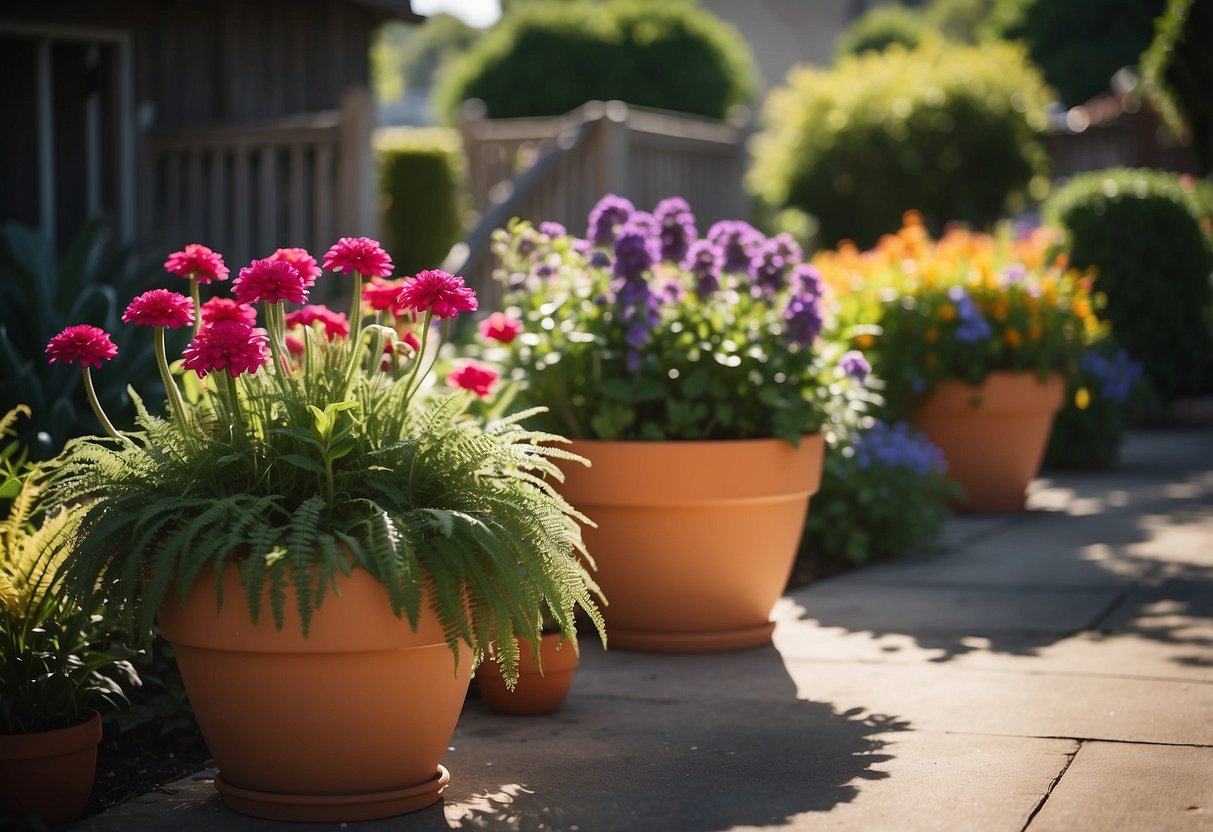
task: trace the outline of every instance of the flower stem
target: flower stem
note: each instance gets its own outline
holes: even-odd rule
[[[82,366],[83,381],[89,402],[96,416],[109,436],[117,440],[122,438],[104,412],[101,406],[91,379],[89,366]]]
[[[191,275],[189,279],[191,296],[193,302],[195,315],[194,328],[194,334],[197,335],[202,326],[201,304],[199,283],[196,277]]]
[[[405,387],[405,399],[406,406],[416,392],[413,388],[414,381],[418,380],[418,373],[426,349],[432,316],[432,309],[427,309],[422,324],[421,338],[419,347],[414,358],[414,365]]]
[[[155,326],[154,342],[156,359],[171,409],[180,429],[185,435],[189,435],[188,426],[183,397],[172,376],[167,362],[165,342],[165,326]]]
[[[362,329],[362,294],[364,278],[360,272],[353,271],[353,293],[350,310],[350,330],[349,341],[356,345]]]

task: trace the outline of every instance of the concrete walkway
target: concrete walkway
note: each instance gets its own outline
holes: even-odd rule
[[[459,829],[702,832],[710,830],[1031,830],[1213,830],[1213,429],[1134,433],[1116,470],[1097,474],[1060,474],[1034,482],[1029,511],[1015,516],[955,518],[946,530],[947,554],[926,560],[872,567],[806,587],[779,602],[774,647],[731,653],[675,656],[586,649],[571,698],[559,714],[538,718],[501,717],[470,698],[444,763],[453,774],[444,803],[406,817],[347,826],[367,832]],[[79,832],[327,829],[338,825],[281,824],[242,817],[223,808],[204,772],[77,825]]]

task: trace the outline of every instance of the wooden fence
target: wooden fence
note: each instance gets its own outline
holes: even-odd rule
[[[485,118],[483,105],[475,101],[464,105],[461,128],[467,158],[471,199],[480,221],[452,251],[443,267],[463,275],[470,285],[493,296],[489,242],[492,231],[516,216],[537,222],[548,220],[563,223],[572,234],[584,234],[589,211],[604,194],[613,193],[629,198],[639,207],[650,211],[660,199],[677,194],[689,200],[702,231],[719,219],[746,217],[749,205],[743,189],[745,124],[727,123],[636,107],[616,101],[594,101],[560,117],[494,120]]]
[[[155,228],[164,246],[175,247],[198,241],[222,252],[233,271],[257,257],[265,257],[279,247],[305,247],[317,257],[342,235],[373,235],[376,230],[374,164],[371,144],[372,110],[369,95],[362,88],[352,88],[343,96],[340,110],[300,115],[267,123],[150,132],[147,136],[147,172],[142,199],[146,227]]]

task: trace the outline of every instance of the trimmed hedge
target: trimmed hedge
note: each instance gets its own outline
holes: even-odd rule
[[[1178,175],[1148,169],[1112,169],[1076,175],[1044,204],[1046,220],[1065,228],[1071,265],[1080,268],[1097,267],[1095,290],[1106,294],[1107,306],[1099,314],[1112,322],[1114,338],[1144,364],[1146,377],[1162,399],[1213,390],[1210,361],[1213,356],[1213,289],[1209,280],[1213,267],[1213,252],[1201,226],[1199,204]]]
[[[457,131],[440,128],[392,128],[377,133],[376,148],[379,165],[380,220],[384,245],[392,254],[397,274],[406,275],[439,265],[463,234],[462,189],[465,166],[460,139]]]
[[[936,233],[945,222],[960,221],[983,227],[1047,191],[1048,158],[1038,133],[1047,125],[1045,106],[1051,96],[1019,45],[999,43],[975,47],[945,44],[934,38],[912,52],[895,45],[884,52],[845,58],[832,70],[794,67],[785,86],[771,92],[765,107],[766,127],[756,138],[755,160],[748,178],[749,188],[773,208],[798,208],[816,216],[820,224],[818,243],[830,247],[847,238],[866,248],[882,234],[898,229],[905,210],[918,209]]]
[[[870,51],[879,52],[896,43],[908,49],[916,48],[932,29],[922,13],[899,5],[876,7],[862,15],[838,38],[836,52],[838,58],[848,55],[856,55]]]
[[[507,16],[447,71],[436,93],[437,111],[453,124],[462,101],[472,98],[484,100],[491,118],[561,115],[591,100],[621,100],[627,103],[723,119],[734,105],[749,103],[755,88],[755,70],[750,49],[734,28],[692,3],[630,2],[530,4]]]

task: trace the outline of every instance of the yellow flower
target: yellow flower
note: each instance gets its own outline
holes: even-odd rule
[[[1075,405],[1080,410],[1086,410],[1090,405],[1090,393],[1085,387],[1078,390],[1075,395]]]
[[[1076,299],[1073,306],[1073,310],[1076,315],[1081,318],[1085,318],[1089,316],[1092,310],[1090,302],[1086,299],[1081,297]]]

